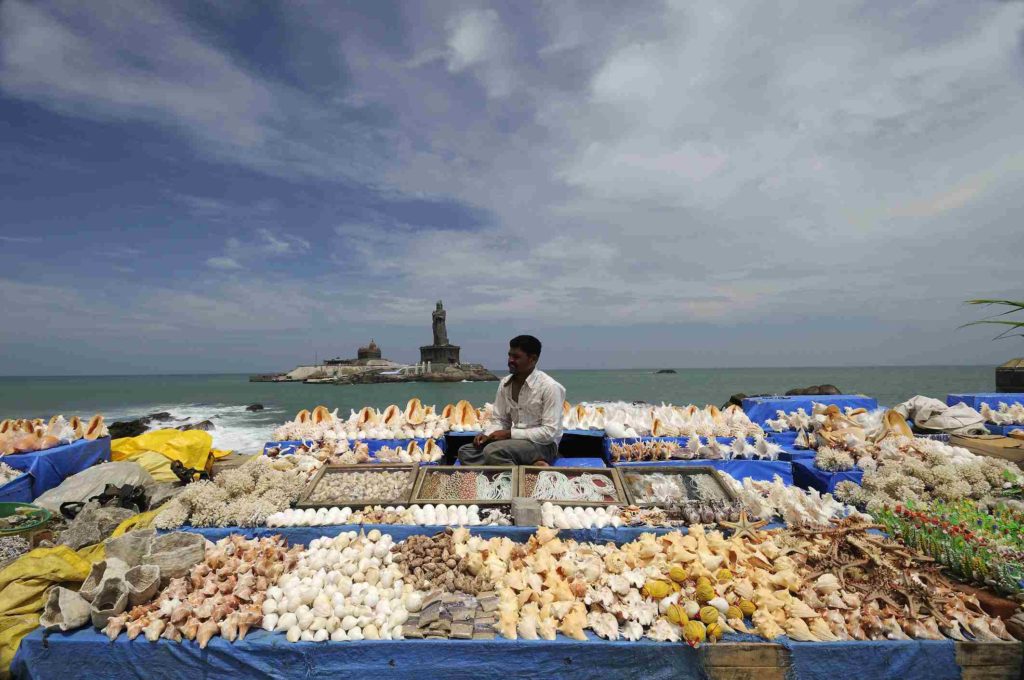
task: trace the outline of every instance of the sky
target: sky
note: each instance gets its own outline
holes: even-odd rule
[[[545,342],[542,365],[563,368],[995,364],[1024,353],[1021,337],[994,342],[991,328],[957,328],[985,313],[962,302],[973,297],[1021,298],[1024,182],[1024,2],[989,0],[758,0],[463,2],[209,2],[2,0],[0,9],[0,375],[273,371],[327,356],[350,356],[373,337],[389,359],[413,362],[430,338],[430,314],[438,298],[446,304],[450,337],[466,360],[501,367],[509,336],[531,332]]]

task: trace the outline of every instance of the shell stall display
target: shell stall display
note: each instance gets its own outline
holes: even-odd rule
[[[622,526],[623,522],[620,516],[619,508],[615,506],[596,507],[592,506],[584,507],[561,506],[546,502],[541,505],[542,526],[559,529],[584,529]]]
[[[595,413],[599,412],[603,427],[608,436],[614,438],[634,438],[642,436],[667,437],[723,437],[740,438],[764,436],[762,428],[751,421],[739,406],[732,405],[724,409],[711,405],[700,408],[694,405],[682,407],[664,403],[658,406],[632,404],[613,402],[594,407]],[[573,414],[579,419],[581,405],[574,409],[563,406],[563,426],[571,429]]]
[[[822,494],[814,489],[805,490],[794,486],[786,486],[777,475],[772,482],[758,481],[748,477],[741,483],[730,476],[721,475],[732,487],[742,505],[753,518],[771,521],[778,519],[783,521],[788,527],[828,527],[833,519],[839,519],[860,514],[854,508],[838,501],[830,494]],[[869,521],[870,517],[861,515],[862,520]]]
[[[626,499],[622,497],[615,481],[614,472],[610,470],[597,468],[548,468],[526,467],[521,470],[522,477],[520,495],[544,501],[552,501],[562,503],[624,503]]]
[[[422,447],[414,440],[410,441],[405,447],[383,447],[375,453],[375,459],[380,462],[403,463],[429,463],[441,461],[444,455],[440,445],[433,439],[428,439]]]
[[[0,424],[0,455],[8,455],[45,450],[82,439],[91,440],[110,436],[102,415],[97,414],[86,422],[76,416],[66,421],[63,415],[52,416],[48,422],[40,419],[3,420]]]
[[[381,469],[371,468],[362,469],[352,468],[326,468],[321,476],[313,481],[301,504],[320,506],[343,505],[349,502],[353,503],[401,501],[408,500],[416,469],[406,466],[389,466]]]
[[[483,502],[504,501],[511,501],[514,494],[515,470],[510,468],[454,467],[423,468],[420,484],[414,499],[419,502],[444,501],[479,501]]]
[[[1018,402],[1010,405],[1004,402],[997,402],[997,409],[993,410],[987,402],[982,402],[980,409],[981,415],[989,422],[1000,425],[1024,425],[1024,404]]]

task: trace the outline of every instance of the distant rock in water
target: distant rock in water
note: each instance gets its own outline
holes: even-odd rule
[[[249,412],[256,412],[264,410],[264,405],[257,403],[247,406],[245,410]]]
[[[204,420],[197,423],[191,423],[175,428],[182,431],[197,430],[206,431],[211,431],[215,429],[215,425],[209,420]]]
[[[829,384],[822,385],[814,386],[803,388],[795,388],[790,390],[785,393],[786,396],[815,395],[839,395],[844,393],[836,386]]]
[[[678,372],[674,369],[660,369],[655,372],[655,374],[675,374]]]

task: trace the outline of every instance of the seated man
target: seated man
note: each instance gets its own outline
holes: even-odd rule
[[[508,367],[511,374],[501,381],[495,399],[491,421],[486,424],[484,433],[477,435],[472,444],[466,444],[459,449],[459,459],[463,465],[547,465],[554,462],[562,434],[562,406],[565,395],[565,388],[541,370],[536,369],[541,351],[541,343],[536,337],[521,334],[510,341],[508,356]]]

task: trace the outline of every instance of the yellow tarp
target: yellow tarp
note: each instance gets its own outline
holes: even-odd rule
[[[139,463],[158,481],[177,481],[177,477],[170,471],[170,462],[174,460],[180,461],[185,467],[201,470],[207,469],[211,459],[226,456],[232,452],[212,448],[213,438],[208,432],[196,430],[182,431],[171,429],[163,429],[144,433],[136,437],[114,439],[111,444],[111,460],[116,461],[130,460]]]
[[[25,554],[0,571],[0,677],[8,677],[10,665],[22,639],[38,627],[41,614],[45,604],[47,590],[56,584],[74,588],[88,577],[91,564],[104,558],[104,547],[101,543],[75,551],[65,546],[50,548],[38,548]],[[150,527],[158,511],[152,511],[133,516],[121,523],[111,536],[117,537],[132,529]]]

